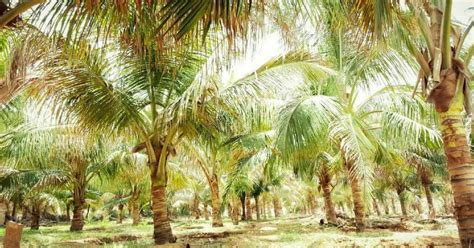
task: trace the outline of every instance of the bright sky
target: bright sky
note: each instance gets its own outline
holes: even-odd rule
[[[284,51],[284,47],[278,34],[274,33],[265,38],[264,38],[262,43],[258,47],[253,54],[249,54],[246,58],[239,61],[232,71],[224,74],[223,78],[225,83],[228,79],[238,78],[251,72],[270,59],[281,55]],[[453,7],[452,18],[457,21],[467,25],[470,21],[474,21],[474,0],[453,0]],[[361,94],[359,98],[361,101],[367,96],[383,87],[387,83],[376,83],[371,89]],[[405,83],[414,84],[416,80],[416,75],[409,75],[409,82],[389,82],[390,84]],[[470,33],[466,41],[465,45],[474,44],[474,31]]]
[[[248,56],[244,59],[240,61],[232,73],[229,73],[232,75],[226,75],[224,79],[237,78],[243,75],[247,74],[270,59],[276,57],[280,55],[284,52],[284,48],[281,40],[278,34],[273,33],[273,34],[268,35],[258,47],[255,53]],[[474,0],[453,0],[453,8],[452,17],[453,19],[466,25],[471,21],[474,21]],[[474,43],[474,30],[472,31],[466,41],[466,45]],[[415,81],[416,77],[412,80]]]
[[[468,8],[474,8],[474,1],[470,0],[454,0],[453,3],[453,9],[452,16],[455,20],[459,20],[463,23],[467,24],[470,19],[471,21],[474,17],[474,10],[468,10]]]

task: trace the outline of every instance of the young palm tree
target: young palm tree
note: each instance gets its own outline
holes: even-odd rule
[[[414,151],[406,151],[407,164],[408,163],[415,167],[418,178],[423,188],[423,189],[428,207],[429,218],[432,219],[436,218],[436,212],[433,199],[432,188],[435,185],[434,180],[438,178],[447,178],[447,173],[445,165],[445,158],[439,155],[439,149],[435,150],[428,150],[424,150]]]
[[[24,211],[22,218],[25,219],[26,213],[30,214],[31,218],[30,226],[32,230],[38,230],[40,225],[40,219],[41,215],[47,208],[58,209],[59,201],[52,192],[41,192],[36,187],[46,175],[48,171],[34,170],[19,170],[7,167],[0,167],[0,186],[2,190],[0,197],[2,199],[7,199],[14,204],[11,216],[12,218],[16,219],[16,209],[22,207]]]
[[[119,195],[123,196],[120,204],[128,203],[133,225],[138,225],[140,222],[140,208],[143,196],[144,193],[148,192],[149,184],[149,180],[142,180],[149,177],[149,171],[147,167],[147,155],[136,153],[130,153],[124,146],[119,149],[112,153],[110,163],[117,163],[118,171],[114,176],[112,180],[107,180],[105,184],[108,184],[106,188],[112,190],[106,190],[109,192],[113,192],[117,190],[116,185],[118,183],[127,187],[124,188],[120,188],[123,192]]]
[[[48,114],[44,112],[38,111],[32,108],[36,102],[29,102],[15,109],[5,108],[2,113],[13,118],[8,123],[13,125],[3,132],[1,140],[3,145],[0,149],[4,163],[12,168],[34,170],[43,172],[42,176],[35,185],[36,188],[65,187],[71,191],[73,202],[73,218],[71,224],[71,231],[82,230],[84,225],[83,210],[85,205],[87,185],[95,177],[102,174],[109,174],[115,172],[115,167],[107,162],[106,156],[108,144],[102,137],[90,135],[73,123],[53,120],[46,121]],[[39,113],[32,118],[31,113]]]
[[[339,167],[335,164],[339,162],[335,156],[331,156],[328,152],[321,152],[311,159],[312,158],[308,158],[308,161],[313,161],[313,163],[308,163],[307,165],[299,164],[295,160],[295,172],[300,175],[309,180],[313,180],[313,178],[317,178],[319,186],[318,187],[320,192],[321,190],[323,195],[324,201],[324,206],[326,217],[328,223],[336,224],[336,213],[334,204],[331,195],[331,193],[334,188],[334,183],[333,179],[335,172],[337,174]],[[332,150],[329,146],[327,150]]]
[[[6,158],[9,163],[16,166],[20,165],[25,168],[29,168],[47,171],[35,186],[39,188],[52,187],[64,187],[70,189],[72,193],[73,205],[73,216],[70,231],[77,231],[82,230],[84,223],[83,211],[86,203],[86,192],[89,182],[96,176],[103,173],[113,173],[113,168],[106,163],[106,159],[104,155],[104,146],[102,142],[93,145],[88,141],[84,139],[82,133],[73,133],[61,127],[46,127],[50,130],[32,129],[18,129],[7,134],[10,144],[2,149],[3,154],[9,154]],[[38,146],[45,147],[38,150]],[[61,155],[55,151],[62,151]]]
[[[386,110],[381,119],[382,123],[381,137],[385,140],[391,140],[383,145],[391,153],[380,160],[376,162],[380,165],[387,165],[392,168],[394,164],[400,164],[400,168],[404,168],[406,164],[416,169],[416,174],[424,187],[429,209],[430,216],[434,219],[434,209],[431,194],[429,188],[432,183],[433,176],[443,176],[444,159],[439,154],[441,147],[441,137],[439,133],[436,129],[436,117],[433,109],[428,105],[419,97],[412,97],[412,88],[398,87],[398,89],[393,89],[398,95],[398,100],[389,95],[394,94],[389,92],[380,95],[372,106],[373,107]],[[381,98],[392,99],[387,102]],[[403,179],[405,174],[399,174]],[[406,179],[413,179],[411,176]]]
[[[319,88],[320,93],[311,91],[311,86],[297,98],[288,103],[282,110],[279,125],[279,138],[277,142],[284,157],[291,161],[305,165],[314,163],[319,154],[333,149],[337,150],[342,159],[343,167],[348,175],[351,187],[357,226],[358,230],[363,230],[365,225],[365,209],[361,183],[372,178],[370,165],[379,144],[374,133],[370,131],[372,123],[370,112],[366,112],[363,107],[354,105],[356,92],[354,88],[350,94],[339,99],[335,96],[324,95],[324,88],[329,89],[328,94],[331,90],[324,81],[318,85],[320,79],[316,79],[314,88]],[[315,170],[322,172],[322,182],[325,188],[328,184],[327,171],[327,162],[323,162],[321,169]],[[334,78],[330,76],[326,82],[333,82]],[[328,218],[334,219],[331,213]],[[308,150],[314,152],[309,154]],[[330,205],[328,200],[328,211]],[[321,142],[327,140],[327,143]]]
[[[416,172],[413,167],[402,164],[391,163],[393,164],[385,164],[382,168],[383,173],[378,175],[385,179],[385,183],[395,191],[398,197],[402,214],[404,218],[408,217],[407,202],[408,193],[416,186],[417,182],[417,177]]]
[[[327,151],[330,155],[332,150],[336,150],[342,158],[342,163],[349,177],[354,203],[354,209],[358,230],[364,230],[365,214],[364,198],[362,192],[362,183],[367,186],[372,174],[370,165],[380,144],[377,140],[373,127],[376,122],[373,116],[378,113],[365,110],[364,103],[360,104],[357,95],[361,87],[375,80],[399,79],[405,73],[409,73],[410,69],[396,50],[390,47],[373,49],[357,49],[355,44],[350,40],[350,33],[345,24],[349,21],[345,17],[345,9],[336,3],[324,2],[318,8],[318,14],[323,22],[315,22],[321,42],[315,49],[320,54],[319,59],[300,65],[300,74],[306,83],[298,91],[298,96],[287,102],[280,113],[278,146],[287,162],[296,161],[304,166],[313,163],[318,154]],[[389,61],[398,65],[397,71],[388,71],[383,68]],[[319,141],[330,141],[324,144]],[[292,72],[286,71],[286,75]]]

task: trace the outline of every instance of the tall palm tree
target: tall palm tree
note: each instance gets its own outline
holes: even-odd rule
[[[79,124],[92,130],[112,134],[129,136],[141,143],[133,148],[133,152],[138,152],[145,148],[150,168],[151,189],[155,226],[154,236],[157,243],[169,242],[174,240],[168,218],[166,203],[166,193],[167,177],[166,168],[168,156],[175,151],[171,145],[178,132],[179,125],[170,126],[170,117],[168,109],[176,97],[180,95],[193,80],[203,60],[202,56],[192,51],[177,51],[172,57],[166,56],[154,57],[136,56],[133,51],[122,50],[118,55],[113,55],[104,50],[95,49],[85,44],[77,44],[72,47],[62,47],[56,43],[52,42],[46,37],[38,35],[38,40],[52,47],[43,54],[43,59],[39,60],[38,73],[32,93],[37,99],[41,99],[45,104],[52,103],[61,109],[56,114],[72,119],[76,119]],[[64,53],[61,49],[65,49],[69,52]],[[106,112],[102,111],[105,107]]]
[[[442,134],[445,152],[447,159],[447,165],[453,191],[460,239],[463,247],[469,247],[474,237],[474,228],[472,224],[474,213],[472,209],[474,205],[474,188],[470,183],[474,175],[474,166],[471,160],[471,155],[466,135],[466,128],[463,122],[465,110],[470,120],[471,113],[468,70],[474,50],[470,48],[464,51],[466,38],[473,25],[471,22],[467,27],[455,24],[452,19],[453,0],[435,1],[407,1],[405,5],[393,3],[379,5],[360,0],[349,6],[353,11],[353,15],[361,25],[359,35],[365,38],[382,38],[388,33],[397,32],[400,37],[400,41],[417,61],[420,68],[416,85],[422,87],[422,94],[428,100],[433,103],[440,119],[440,130]]]

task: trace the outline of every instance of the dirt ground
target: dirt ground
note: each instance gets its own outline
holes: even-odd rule
[[[179,243],[163,247],[225,247],[347,247],[459,247],[455,222],[450,218],[441,218],[434,221],[405,221],[401,223],[399,217],[375,219],[371,219],[372,226],[362,233],[356,233],[349,220],[339,226],[320,225],[318,217],[288,217],[264,221],[242,222],[236,227],[226,220],[224,227],[216,228],[211,227],[209,221],[200,220],[196,221],[184,220],[173,222],[173,231]],[[47,227],[41,227],[39,231],[25,230],[23,237],[22,247],[149,247],[154,245],[151,237],[152,227],[145,219],[143,225],[133,226],[129,223],[119,224],[108,222],[88,223],[83,232],[75,233],[70,233],[66,224]],[[0,236],[4,235],[4,229],[0,229]]]
[[[303,218],[289,218],[260,222],[249,223],[229,230],[213,230],[204,225],[185,225],[175,229],[180,242],[195,247],[456,247],[460,246],[458,241],[456,225],[452,219],[439,219],[435,222],[428,223],[424,222],[405,221],[402,225],[398,218],[372,220],[376,223],[373,228],[368,228],[364,233],[357,233],[349,224],[337,227],[329,226],[320,226],[318,218],[305,217]],[[195,231],[189,234],[181,230],[191,226]],[[216,232],[224,233],[220,236],[216,237],[211,234]]]

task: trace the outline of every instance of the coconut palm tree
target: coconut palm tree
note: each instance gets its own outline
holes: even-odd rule
[[[417,182],[417,177],[416,172],[413,167],[408,166],[403,164],[385,164],[381,169],[385,172],[380,175],[385,179],[385,183],[391,187],[395,190],[399,200],[401,211],[404,218],[408,217],[407,204],[407,197],[410,190],[416,187]]]
[[[356,1],[363,4],[350,5],[356,18],[360,20],[360,30],[368,32],[359,32],[361,37],[376,38],[384,37],[388,33],[397,32],[401,42],[416,60],[420,68],[417,85],[422,87],[421,93],[429,101],[433,103],[440,119],[440,130],[442,134],[445,152],[447,159],[447,166],[453,191],[460,238],[463,247],[468,247],[474,238],[474,232],[471,223],[474,217],[472,209],[474,196],[474,188],[469,182],[474,176],[474,166],[471,160],[471,155],[466,136],[466,128],[463,123],[464,110],[470,119],[471,113],[468,70],[474,50],[468,47],[464,51],[466,38],[473,25],[464,26],[455,24],[452,19],[452,0],[443,1],[408,1],[404,4],[389,3],[382,6],[364,1]]]
[[[71,190],[73,202],[73,218],[71,224],[71,231],[82,230],[84,224],[83,211],[86,198],[86,191],[90,181],[96,176],[110,174],[116,170],[114,165],[107,162],[106,154],[108,145],[105,139],[88,134],[74,124],[54,120],[47,122],[43,118],[48,118],[45,112],[32,118],[31,113],[37,112],[32,107],[35,103],[30,101],[19,108],[14,109],[13,114],[5,113],[10,116],[18,116],[9,122],[16,125],[4,131],[1,138],[2,145],[0,150],[4,164],[16,169],[37,170],[43,173],[35,185],[36,188],[63,187]],[[6,107],[3,112],[13,111]]]
[[[47,171],[35,186],[39,188],[54,187],[64,187],[70,189],[72,193],[73,205],[73,217],[70,230],[75,231],[82,230],[84,223],[83,211],[85,206],[86,198],[86,192],[88,184],[94,177],[103,174],[113,173],[115,169],[111,166],[109,166],[103,153],[105,150],[101,142],[91,146],[88,140],[83,139],[83,134],[75,134],[59,137],[55,134],[50,134],[51,130],[58,132],[59,128],[53,128],[48,131],[42,131],[38,129],[18,129],[8,134],[11,143],[3,149],[4,154],[8,154],[7,161],[12,164],[20,168],[31,168]],[[45,148],[41,152],[35,145],[40,145]],[[55,152],[59,150],[63,151],[62,155]],[[70,132],[63,129],[59,132]]]
[[[147,167],[147,156],[139,153],[132,153],[126,148],[128,147],[122,145],[119,149],[113,152],[110,156],[110,163],[117,163],[118,171],[111,180],[105,180],[105,184],[107,184],[100,187],[108,192],[113,192],[116,196],[120,196],[115,203],[121,204],[121,213],[123,210],[123,204],[128,204],[133,225],[138,225],[140,222],[140,207],[144,193],[147,193],[150,185],[148,180],[143,180],[143,178],[148,178],[149,171]],[[116,188],[117,183],[126,187]]]
[[[369,131],[371,124],[370,113],[365,112],[363,107],[354,105],[356,92],[354,88],[349,95],[339,100],[337,97],[311,93],[311,90],[304,92],[297,98],[288,103],[282,110],[279,125],[279,136],[278,143],[284,157],[289,161],[302,161],[298,163],[313,163],[318,156],[318,151],[322,153],[326,151],[325,147],[332,147],[338,151],[343,165],[349,177],[351,187],[358,230],[364,230],[364,218],[365,214],[364,199],[362,193],[361,180],[370,180],[372,176],[370,165],[379,144],[374,133]],[[320,171],[324,175],[328,169],[323,167]],[[321,182],[327,184],[327,173]],[[313,153],[303,152],[313,149]],[[325,140],[329,143],[319,142]],[[325,88],[324,83],[320,87]],[[318,87],[316,82],[314,88]]]
[[[445,158],[439,155],[439,150],[426,150],[412,151],[406,151],[407,164],[408,163],[415,167],[418,178],[423,188],[423,189],[428,207],[429,218],[432,219],[436,218],[436,212],[433,201],[432,188],[435,184],[434,180],[438,178],[447,178],[447,173],[445,165]]]
[[[32,170],[19,170],[7,167],[0,167],[0,183],[2,191],[0,195],[0,198],[7,199],[13,203],[13,209],[11,215],[12,219],[16,219],[16,209],[22,207],[25,212],[30,214],[31,218],[30,226],[32,230],[38,230],[39,228],[41,215],[47,208],[51,208],[57,211],[59,204],[59,199],[51,192],[42,192],[36,187],[46,175],[48,171]],[[26,215],[21,217],[25,220]]]
[[[205,177],[209,187],[211,195],[212,219],[212,227],[219,227],[223,226],[221,214],[221,198],[219,190],[219,182],[223,171],[228,163],[233,161],[229,156],[229,149],[220,145],[223,143],[217,139],[219,138],[210,134],[206,135],[202,131],[199,138],[189,141],[183,142],[184,148],[191,156],[195,158],[195,161],[191,162],[198,165]],[[196,200],[199,195],[195,195]],[[217,133],[220,137],[223,136]]]
[[[334,204],[331,195],[331,193],[334,188],[336,182],[333,179],[335,174],[340,173],[340,166],[335,165],[340,162],[337,158],[337,154],[331,156],[328,152],[324,151],[315,155],[309,156],[303,160],[295,160],[294,166],[294,170],[296,174],[305,179],[311,181],[317,178],[318,186],[318,190],[321,191],[324,199],[324,206],[326,218],[327,222],[334,224],[336,223],[336,213]],[[328,146],[328,151],[332,149]],[[313,161],[312,163],[308,161]]]
[[[175,97],[182,93],[188,84],[193,81],[195,75],[201,64],[202,56],[192,51],[184,51],[175,54],[171,57],[146,57],[135,56],[132,51],[121,51],[120,55],[111,55],[89,47],[63,47],[71,53],[62,53],[63,48],[52,42],[46,37],[38,35],[38,39],[51,46],[39,63],[36,81],[34,96],[44,102],[54,102],[55,106],[62,109],[56,114],[76,119],[79,124],[92,130],[119,135],[126,135],[138,141],[139,145],[134,147],[133,152],[137,152],[146,148],[150,170],[151,188],[155,227],[154,237],[157,243],[169,242],[174,240],[166,213],[166,187],[167,183],[166,164],[169,155],[174,152],[171,143],[178,133],[178,126],[170,127],[170,117],[167,109],[173,102]],[[106,116],[102,110],[108,108]],[[109,61],[109,56],[116,58]],[[150,59],[156,62],[149,64]],[[73,60],[68,59],[72,56]]]
[[[31,223],[30,225],[32,230],[38,230],[40,225],[40,218],[43,213],[49,208],[56,209],[57,212],[59,203],[58,199],[53,194],[44,192],[29,192],[32,193],[25,198],[24,206],[31,215]]]

